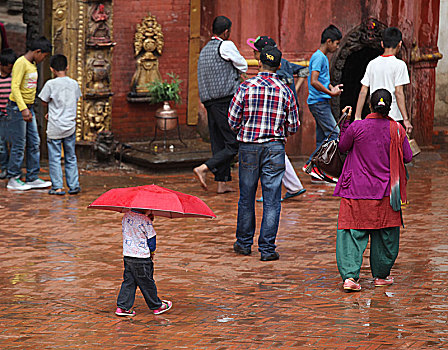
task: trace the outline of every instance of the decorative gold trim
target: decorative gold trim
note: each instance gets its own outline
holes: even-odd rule
[[[292,63],[303,66],[309,66],[309,62],[308,60],[305,60],[301,61],[294,61],[290,63]],[[258,61],[254,59],[246,59],[248,66],[258,66]]]

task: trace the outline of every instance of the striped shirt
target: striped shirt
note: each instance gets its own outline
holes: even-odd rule
[[[243,82],[234,96],[229,107],[228,118],[229,125],[237,134],[237,140],[241,142],[252,143],[263,143],[277,140],[284,141],[287,136],[296,133],[299,125],[298,116],[298,111],[295,98],[291,89],[280,80],[277,74],[265,72],[260,72],[258,75]]]
[[[11,75],[9,75],[5,77],[0,76],[0,112],[6,113],[6,106],[9,99],[9,96],[11,92]]]

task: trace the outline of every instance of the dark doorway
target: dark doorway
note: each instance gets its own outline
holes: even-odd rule
[[[364,76],[367,65],[371,60],[382,54],[382,51],[371,47],[365,47],[360,50],[352,53],[347,57],[342,73],[341,83],[344,85],[342,93],[340,97],[340,104],[341,108],[348,106],[353,106],[353,112],[355,111],[359,93],[361,88],[361,84],[360,82]],[[370,111],[368,105],[368,100],[367,98],[362,113],[363,119]]]

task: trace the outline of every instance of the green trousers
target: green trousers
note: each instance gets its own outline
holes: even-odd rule
[[[399,239],[400,227],[391,227],[391,228],[359,230],[351,229],[337,229],[336,256],[338,269],[343,280],[350,278],[358,280],[362,263],[363,255],[368,243],[370,235],[371,240],[370,251],[370,263],[372,274],[374,278],[385,278],[390,275],[390,271],[397,257],[399,248]]]

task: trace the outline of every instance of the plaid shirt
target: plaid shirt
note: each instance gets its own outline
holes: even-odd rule
[[[241,142],[252,143],[262,143],[277,140],[284,141],[286,137],[296,132],[299,124],[297,107],[294,95],[290,88],[280,81],[277,74],[265,72],[260,72],[258,75],[243,82],[234,96],[229,107],[228,119],[230,127],[237,133],[237,140]]]

